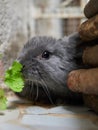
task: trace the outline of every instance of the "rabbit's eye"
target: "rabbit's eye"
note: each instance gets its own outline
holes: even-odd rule
[[[44,51],[42,54],[42,58],[49,59],[50,55],[50,52],[48,51]]]

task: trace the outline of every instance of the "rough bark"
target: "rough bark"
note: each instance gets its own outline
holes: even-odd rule
[[[92,47],[88,47],[84,50],[83,55],[83,62],[86,64],[91,65],[97,67],[98,65],[98,45],[96,45]]]
[[[98,38],[98,15],[95,16],[87,20],[83,23],[80,25],[79,30],[80,36],[83,40],[88,41]]]
[[[98,14],[98,0],[90,0],[87,4],[84,9],[84,13],[87,18],[90,18],[95,15]]]
[[[83,69],[77,70],[70,72],[68,77],[68,81],[67,84],[68,82],[68,87],[73,91],[78,92],[82,92],[84,94],[93,94],[98,95],[98,68],[93,68],[95,69]]]
[[[94,110],[97,114],[98,112],[98,95],[84,95],[83,98],[84,96],[84,101],[87,106],[91,108],[93,109],[91,110]]]

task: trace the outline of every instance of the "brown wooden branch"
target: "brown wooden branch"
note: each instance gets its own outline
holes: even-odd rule
[[[98,95],[83,95],[84,103],[89,107],[93,109],[91,110],[94,110],[97,114],[98,112]]]
[[[79,29],[79,33],[81,38],[86,41],[88,41],[98,38],[98,15],[95,16],[89,19],[80,25]]]
[[[90,18],[96,15],[97,13],[98,15],[98,0],[90,0],[86,5],[84,9],[84,13],[87,18]]]
[[[86,65],[87,64],[94,66],[98,66],[98,45],[96,45],[92,47],[88,47],[84,50],[83,55],[83,61]]]
[[[98,95],[98,68],[93,68],[95,69],[83,69],[77,70],[70,72],[68,78],[67,83],[69,88],[73,91],[77,92],[81,92],[85,94],[93,94]]]

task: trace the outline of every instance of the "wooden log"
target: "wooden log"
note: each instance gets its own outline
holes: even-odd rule
[[[83,95],[84,103],[93,110],[97,113],[98,113],[98,96],[94,95]]]
[[[82,59],[83,59],[84,64],[86,64],[91,65],[96,67],[97,65],[98,67],[98,45],[96,45],[92,47],[88,47],[84,50]]]
[[[81,24],[79,28],[79,33],[82,40],[87,41],[93,40],[98,38],[98,15],[95,16]]]
[[[86,5],[84,9],[84,13],[87,18],[90,18],[97,14],[98,14],[98,0],[90,0]]]
[[[71,90],[75,92],[81,92],[85,94],[93,94],[98,95],[98,68],[93,68],[95,69],[85,69],[75,70],[69,73],[68,77],[67,84],[70,90]]]

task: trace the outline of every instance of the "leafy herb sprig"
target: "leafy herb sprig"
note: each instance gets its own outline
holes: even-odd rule
[[[6,69],[5,76],[3,77],[1,77],[1,79],[4,78],[4,81],[5,83],[12,91],[17,92],[21,92],[24,86],[24,80],[21,72],[22,68],[22,66],[19,62],[15,61],[14,61],[11,67],[7,70]],[[0,110],[2,110],[6,109],[7,105],[7,99],[5,95],[4,91],[1,87],[0,90]]]
[[[4,90],[0,88],[0,110],[5,110],[7,106],[7,99],[5,95]]]
[[[21,92],[24,86],[24,80],[21,72],[22,68],[22,66],[19,62],[15,61],[14,61],[12,65],[5,73],[5,83],[9,88],[15,92]]]

